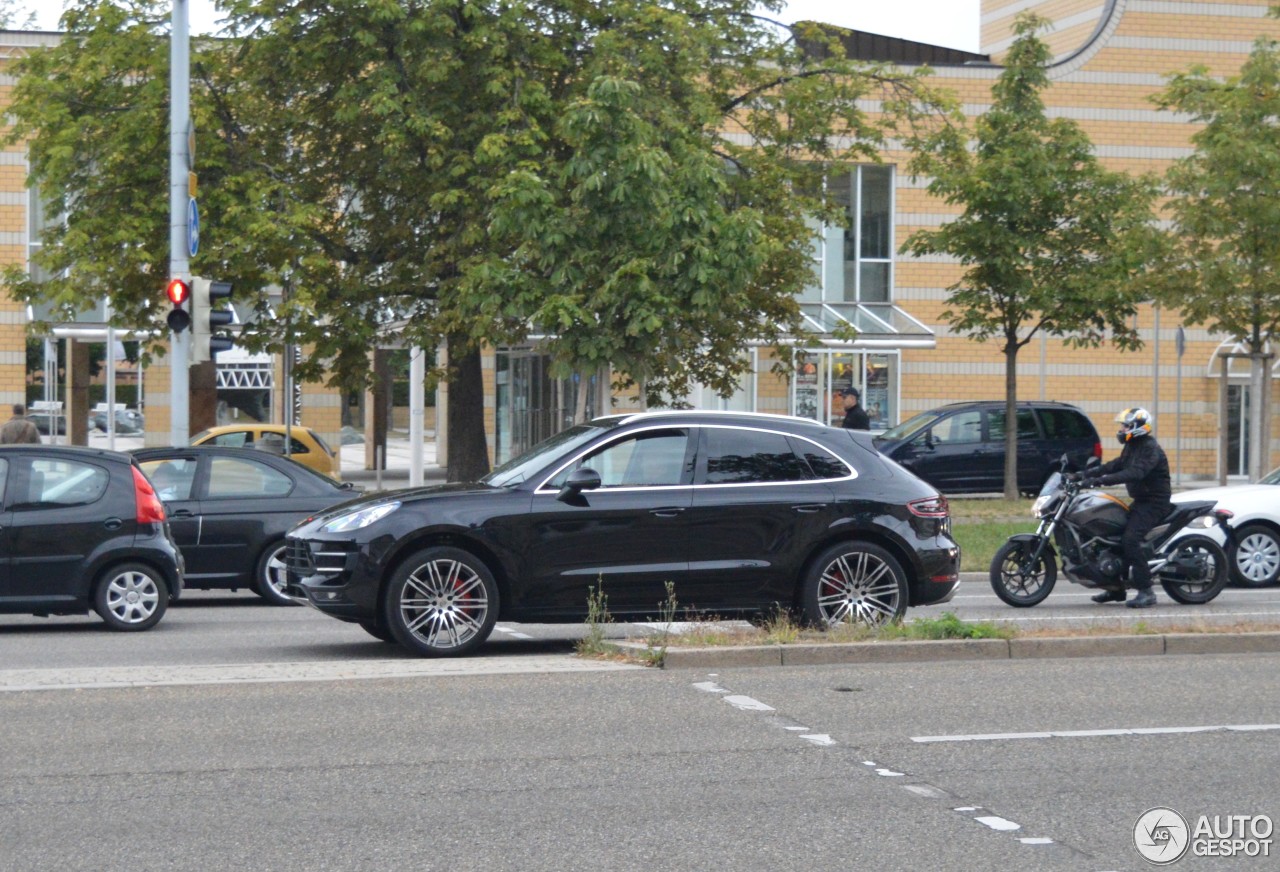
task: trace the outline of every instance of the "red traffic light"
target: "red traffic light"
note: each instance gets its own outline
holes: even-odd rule
[[[189,299],[190,293],[190,288],[187,282],[179,278],[174,278],[169,281],[166,289],[166,293],[170,301],[176,306],[181,306]]]

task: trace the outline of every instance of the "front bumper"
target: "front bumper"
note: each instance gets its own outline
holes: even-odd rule
[[[376,616],[379,574],[356,543],[345,541],[311,540],[289,537],[286,541],[285,560],[287,575],[286,593],[297,602],[314,608],[333,617],[349,621],[369,620]]]

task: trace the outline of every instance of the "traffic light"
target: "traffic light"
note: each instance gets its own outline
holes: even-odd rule
[[[181,333],[190,327],[192,322],[191,316],[183,307],[190,296],[190,286],[183,279],[174,277],[170,280],[166,288],[166,294],[173,306],[166,319],[167,324],[172,332],[176,334]]]
[[[232,292],[232,283],[193,276],[191,291],[191,323],[192,335],[190,363],[194,365],[211,360],[219,352],[229,350],[234,344],[230,336],[213,332],[232,323],[234,319],[233,313],[224,306]]]

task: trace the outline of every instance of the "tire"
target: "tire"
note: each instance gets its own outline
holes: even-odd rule
[[[1225,587],[1228,577],[1228,562],[1225,552],[1215,541],[1205,536],[1193,535],[1176,540],[1167,546],[1164,553],[1170,555],[1176,554],[1199,557],[1202,564],[1202,574],[1197,581],[1172,576],[1163,570],[1159,573],[1161,585],[1170,598],[1181,604],[1204,604],[1215,598]]]
[[[802,608],[805,619],[811,625],[821,628],[829,628],[845,622],[859,622],[872,627],[900,621],[908,603],[908,591],[905,574],[894,557],[884,549],[874,544],[858,542],[842,542],[824,550],[809,566],[802,586]]]
[[[284,592],[287,581],[287,571],[283,556],[287,546],[283,540],[269,544],[259,557],[254,572],[253,589],[267,603],[278,606],[290,606],[298,604]]]
[[[491,633],[499,611],[499,592],[492,574],[484,563],[469,552],[457,548],[439,546],[425,549],[412,555],[399,566],[389,583],[384,602],[384,621],[392,636],[402,645],[419,656],[459,656],[470,652],[483,643]]]
[[[990,563],[989,573],[991,586],[998,597],[1008,605],[1020,608],[1032,607],[1043,601],[1052,590],[1056,581],[1057,565],[1053,554],[1046,546],[1031,574],[1024,574],[1021,570],[1021,563],[1037,543],[1029,540],[1009,540],[998,550]]]
[[[1242,587],[1259,588],[1274,584],[1280,574],[1280,535],[1273,529],[1262,524],[1249,524],[1233,532],[1233,543],[1230,554],[1231,579]]]
[[[142,563],[128,562],[110,567],[100,576],[95,586],[93,597],[94,609],[110,630],[118,631],[141,631],[149,629],[159,622],[168,608],[169,592],[163,578],[155,569]]]
[[[358,621],[359,626],[372,636],[382,642],[395,644],[397,640],[386,628],[376,621]]]

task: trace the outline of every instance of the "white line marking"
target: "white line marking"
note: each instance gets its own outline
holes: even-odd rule
[[[876,774],[886,777],[903,777],[904,773],[895,771],[885,768],[876,768]]]
[[[957,807],[952,810],[960,812],[967,812],[974,811],[978,810],[978,807],[966,806],[964,807]]]
[[[740,710],[759,711],[775,711],[774,708],[756,700],[748,696],[738,695],[730,695],[722,698],[727,702]]]
[[[945,798],[946,794],[939,790],[927,785],[906,784],[902,786],[908,791],[923,797],[936,799]]]
[[[827,734],[808,734],[798,737],[818,746],[832,746],[837,743]]]
[[[918,743],[1021,740],[1031,739],[1122,736],[1139,735],[1156,735],[1232,731],[1259,731],[1280,730],[1280,724],[1258,724],[1256,725],[1231,725],[1087,730],[1073,730],[1019,733],[955,735],[923,736],[911,737],[912,741]]]
[[[997,816],[978,816],[975,820],[995,830],[1002,831],[1013,831],[1021,828],[1019,824]]]
[[[693,687],[702,691],[712,693],[728,693],[727,689],[723,688],[713,682],[707,681],[709,682],[698,682],[693,684]]]
[[[1033,845],[1038,845],[1053,844],[1054,840],[1050,838],[1042,837],[1024,837],[1018,839],[1022,844]]]
[[[810,729],[808,727],[800,726],[788,726],[783,729],[790,731],[806,732]]]
[[[533,637],[513,629],[501,626],[495,626],[494,629],[516,639],[529,640],[533,639]]]

